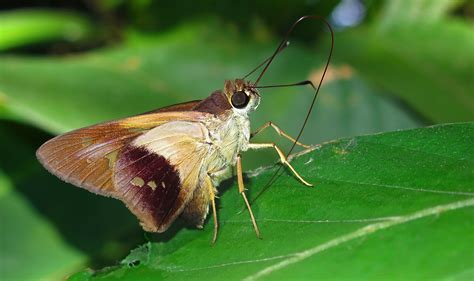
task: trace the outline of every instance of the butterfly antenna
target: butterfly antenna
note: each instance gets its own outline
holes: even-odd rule
[[[263,76],[266,72],[268,68],[273,61],[276,56],[280,51],[280,50],[288,41],[288,39],[290,35],[293,31],[296,26],[302,21],[309,18],[319,19],[325,22],[325,24],[329,26],[332,35],[333,35],[333,31],[329,24],[327,20],[322,17],[310,15],[306,15],[301,17],[293,23],[293,24],[289,29],[284,36],[282,40],[272,55],[268,60],[264,68],[256,80],[253,86],[257,86]]]
[[[270,57],[269,57],[266,59],[257,66],[242,78],[242,80],[244,80],[249,76],[253,74],[253,73],[259,69],[272,58]],[[290,43],[291,42],[287,41],[281,47],[278,51],[277,53],[279,53],[288,47]]]
[[[298,134],[291,148],[287,154],[287,158],[294,149],[302,134],[308,122],[309,118],[314,106],[315,102],[330,63],[332,57],[334,46],[334,32],[332,27],[328,21],[324,17],[308,15],[300,18],[293,24],[286,34],[284,38],[277,49],[269,59],[265,67],[262,71],[260,75],[254,84],[256,86],[276,55],[278,54],[278,51],[281,47],[283,43],[287,41],[288,37],[296,26],[297,24],[306,19],[318,19],[324,22],[330,32],[331,36],[331,45],[325,66],[319,82],[317,87],[315,88],[313,84],[309,81],[304,81],[299,83],[284,85],[280,86],[294,86],[310,84],[315,91],[312,101],[304,121]],[[268,182],[261,191],[259,191],[255,197],[250,203],[252,203],[266,191],[273,183],[278,177],[281,170],[282,166],[279,167]],[[264,88],[269,88],[273,86],[267,86]]]

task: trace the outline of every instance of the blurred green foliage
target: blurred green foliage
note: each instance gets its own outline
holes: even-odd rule
[[[388,3],[374,22],[360,27],[350,32],[346,32],[339,37],[341,50],[339,59],[348,61],[368,79],[392,93],[399,96],[429,120],[436,122],[450,122],[472,120],[474,111],[474,47],[473,24],[454,18],[441,16],[460,1],[394,1]],[[343,45],[351,45],[349,49],[343,49]]]
[[[418,127],[443,122],[474,121],[474,46],[473,25],[474,5],[472,1],[424,0],[364,1],[361,21],[350,27],[337,24],[334,11],[350,1],[232,1],[171,2],[145,0],[55,1],[25,1],[0,3],[0,77],[0,279],[55,280],[89,266],[97,268],[113,264],[146,239],[133,216],[118,201],[96,196],[64,183],[50,175],[36,162],[34,150],[53,135],[86,125],[136,114],[174,103],[203,98],[223,85],[224,80],[240,77],[272,53],[282,35],[295,19],[304,14],[317,14],[331,19],[336,29],[334,59],[302,140],[307,143],[318,143],[344,137]],[[329,47],[329,35],[320,23],[306,22],[296,29],[289,48],[276,58],[263,80],[264,84],[295,82],[308,79],[318,82]],[[271,119],[291,135],[296,135],[313,93],[309,88],[281,88],[262,91],[262,105],[251,117],[253,128]],[[169,253],[184,251],[204,250],[212,253],[212,248],[207,248],[208,224],[204,232],[183,229],[178,223],[174,230],[152,238],[165,244],[149,244],[160,253],[152,258],[167,256],[169,266],[180,266]],[[266,219],[264,210],[284,206],[288,215],[300,220],[304,219],[296,202],[274,202],[289,184],[301,188],[285,173],[280,187],[274,187],[255,203],[256,212]],[[446,158],[462,159],[472,157],[472,150],[459,151],[446,140],[464,137],[466,144],[474,140],[472,129],[433,136],[430,149],[443,147]],[[320,183],[320,169],[333,169],[334,174],[356,173],[357,167],[368,176],[373,169],[359,163],[348,170],[344,161],[331,165],[332,154],[320,161],[317,152],[314,156],[316,174],[307,175]],[[343,208],[365,204],[367,196],[375,196],[372,205],[391,199],[396,204],[409,195],[404,193],[392,195],[349,194],[353,200],[341,198]],[[246,169],[272,164],[277,159],[273,151],[263,155],[245,153],[244,164]],[[332,188],[321,193],[305,192],[305,196],[323,206],[337,199],[341,195]],[[406,186],[433,187],[429,178],[441,182],[441,170],[429,170],[415,183],[407,181]],[[222,217],[233,215],[240,202],[227,191],[222,197]],[[321,234],[321,242],[349,230],[344,227],[337,231],[317,225],[315,229],[302,228],[300,232]],[[281,234],[293,231],[288,225],[280,226],[265,222],[271,241],[277,242]],[[426,207],[451,201],[417,197],[415,207]],[[472,173],[457,178],[459,191],[472,186]],[[277,141],[286,151],[291,145],[270,132],[258,139]],[[233,236],[221,238],[217,250],[241,240]],[[387,215],[405,214],[405,204],[396,210],[387,205]],[[248,248],[265,247],[266,243],[248,238]],[[380,150],[396,158],[405,157],[393,150]],[[405,174],[411,165],[395,171],[407,178],[415,178]],[[378,148],[367,139],[366,153]],[[333,206],[328,205],[324,214],[329,219]],[[91,273],[81,272],[73,278],[86,278]],[[345,189],[348,185],[331,183],[331,187]],[[423,150],[421,143],[411,140],[417,150]],[[414,228],[407,230],[400,243],[405,241]],[[299,246],[289,243],[287,249],[296,251]],[[446,228],[452,227],[449,220],[440,222]],[[245,235],[251,236],[251,229],[244,228]],[[418,154],[419,165],[426,164]],[[379,165],[387,160],[379,159],[374,164]],[[252,181],[251,189],[260,187]],[[454,188],[451,181],[445,188]],[[344,214],[342,209],[334,214]],[[274,213],[275,218],[285,218]],[[422,249],[419,258],[424,258]]]
[[[57,12],[46,10],[17,10],[19,11],[4,12],[0,13],[0,51],[6,50],[20,46],[25,46],[49,40],[53,40],[59,38],[72,42],[78,42],[91,36],[93,32],[93,24],[83,17],[74,14],[69,12]]]

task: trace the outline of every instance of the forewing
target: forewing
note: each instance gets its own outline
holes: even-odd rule
[[[209,118],[208,114],[200,112],[191,111],[183,112],[171,111],[146,114],[100,124],[76,130],[54,138],[41,146],[36,153],[40,162],[52,173],[65,181],[99,194],[107,196],[120,197],[116,192],[112,177],[118,153],[132,141],[139,136],[162,124],[178,120],[197,121]]]
[[[165,231],[181,212],[193,195],[194,191],[199,185],[201,180],[203,169],[202,165],[209,148],[206,139],[208,135],[207,129],[202,123],[194,121],[175,121],[161,125],[138,137],[118,153],[114,176],[114,184],[120,197],[127,205],[130,210],[139,218],[144,229],[149,231],[158,232]]]
[[[144,113],[145,114],[155,113],[164,112],[178,111],[181,112],[186,111],[190,111],[194,109],[197,105],[201,103],[201,100],[195,100],[193,101],[192,101],[176,104],[164,107],[159,109]]]

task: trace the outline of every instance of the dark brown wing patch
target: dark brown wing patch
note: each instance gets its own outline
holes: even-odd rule
[[[172,105],[160,108],[155,110],[140,114],[141,115],[153,113],[172,112],[192,111],[196,106],[198,104],[202,101],[200,100],[194,100],[196,101],[191,101]]]
[[[215,91],[207,98],[203,100],[198,104],[195,106],[194,110],[219,115],[226,111],[226,110],[230,110],[232,107],[228,99],[225,94],[221,91]]]
[[[210,96],[203,100],[198,100],[177,104],[165,107],[152,111],[143,114],[157,113],[170,112],[191,111],[195,111],[209,113],[218,115],[222,113],[227,110],[231,109],[232,107],[227,97],[221,90],[216,90],[218,91],[213,92]]]
[[[140,219],[145,230],[156,232],[164,232],[169,224],[167,219],[172,211],[177,209],[173,207],[184,203],[179,201],[178,198],[181,186],[179,174],[171,164],[163,157],[149,151],[145,148],[128,145],[120,152],[116,163],[114,179],[117,191],[121,195],[122,199],[130,210]]]

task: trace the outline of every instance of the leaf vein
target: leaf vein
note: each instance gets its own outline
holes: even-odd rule
[[[419,192],[437,193],[440,194],[456,195],[467,196],[474,196],[474,192],[451,191],[442,190],[438,190],[423,188],[408,187],[395,185],[389,185],[377,183],[361,182],[356,182],[344,180],[334,179],[324,178],[320,178],[318,179],[330,182],[336,182],[352,184],[357,185],[366,185],[370,186],[387,188],[396,189],[400,189]]]
[[[365,219],[347,219],[333,220],[329,219],[321,220],[302,220],[282,219],[262,218],[258,218],[258,222],[271,222],[294,223],[304,223],[308,224],[331,223],[360,223],[373,222],[388,221],[395,220],[399,218],[398,216],[390,216],[388,217],[369,218]],[[249,223],[249,220],[226,220],[221,223]]]

